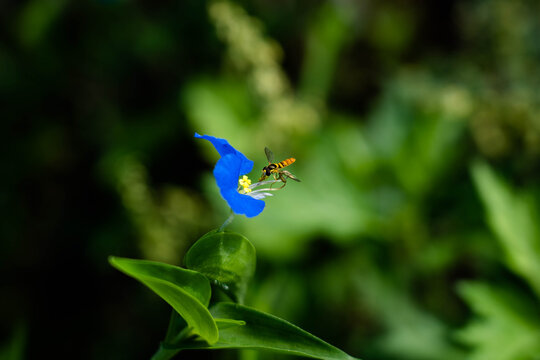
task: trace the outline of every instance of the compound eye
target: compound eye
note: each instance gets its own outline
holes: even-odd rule
[[[268,169],[267,168],[265,173],[267,177],[268,176],[271,175],[271,171]]]

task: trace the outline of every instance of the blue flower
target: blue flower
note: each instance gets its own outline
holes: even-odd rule
[[[195,132],[195,137],[204,139],[210,141],[218,152],[221,157],[216,164],[213,172],[222,197],[226,200],[234,213],[246,215],[248,217],[253,217],[259,215],[263,210],[265,206],[265,202],[259,199],[272,195],[266,192],[255,191],[251,194],[251,188],[258,185],[248,186],[246,182],[247,176],[240,180],[241,187],[239,185],[239,178],[252,170],[254,163],[244,155],[229,144],[227,140],[207,135],[200,135]]]

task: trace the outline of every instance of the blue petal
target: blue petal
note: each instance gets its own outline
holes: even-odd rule
[[[200,135],[197,133],[195,133],[194,137],[204,139],[210,141],[218,152],[221,157],[231,154],[235,154],[240,164],[239,175],[243,175],[248,173],[252,170],[254,162],[250,160],[244,155],[229,144],[227,140],[207,135]]]
[[[246,215],[248,217],[254,217],[260,214],[263,210],[265,206],[265,201],[255,199],[247,195],[241,194],[236,191],[221,191],[221,194],[228,203],[234,213]]]
[[[213,172],[218,186],[221,190],[228,189],[232,189],[237,191],[240,174],[240,161],[236,154],[229,154],[219,159],[214,168]]]
[[[265,205],[264,201],[255,199],[247,195],[238,193],[238,179],[240,175],[241,157],[235,153],[231,153],[221,158],[216,164],[214,171],[214,175],[222,196],[227,202],[235,214],[243,214],[250,218],[258,215],[263,211]]]
[[[238,180],[240,176],[249,173],[253,167],[253,162],[240,152],[235,149],[229,144],[227,140],[206,135],[200,135],[195,132],[195,137],[204,139],[210,141],[214,146],[222,158],[216,164],[214,171],[214,175],[222,196],[228,203],[235,214],[243,214],[250,218],[259,215],[263,210],[265,206],[264,201],[255,199],[247,195],[238,193]]]

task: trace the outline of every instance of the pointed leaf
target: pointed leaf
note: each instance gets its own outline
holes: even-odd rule
[[[230,294],[234,301],[242,302],[246,291],[248,283],[254,274],[256,260],[255,249],[251,243],[243,236],[237,233],[212,231],[199,239],[189,250],[186,255],[185,260],[186,267],[199,272],[205,275],[229,294]]]
[[[196,272],[167,264],[152,261],[110,257],[109,261],[112,266],[143,283],[167,302],[180,314],[193,329],[193,332],[199,335],[209,343],[217,342],[218,336],[217,325],[207,309],[211,293],[209,282],[204,276]]]
[[[461,295],[477,315],[468,325],[457,333],[459,339],[465,343],[474,347],[468,359],[475,360],[499,360],[532,359],[540,353],[540,333],[539,312],[536,303],[528,300],[525,296],[512,288],[508,289],[500,287],[496,287],[480,282],[465,282],[459,284],[459,291]]]
[[[229,303],[216,303],[211,309],[212,314],[216,319],[231,319],[239,321],[238,326],[233,322],[218,322],[219,328],[219,341],[211,346],[202,342],[193,341],[181,344],[177,347],[184,349],[218,349],[237,348],[267,350],[314,358],[332,360],[348,360],[355,359],[342,351],[294,325],[282,319],[239,304]]]
[[[487,219],[492,230],[496,235],[505,253],[508,266],[515,272],[527,280],[540,297],[540,227],[538,223],[538,210],[528,194],[515,191],[504,181],[485,163],[477,162],[472,166],[472,174],[477,189],[486,209]]]

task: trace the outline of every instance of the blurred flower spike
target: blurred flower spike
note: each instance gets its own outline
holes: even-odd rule
[[[244,155],[229,144],[227,140],[207,135],[200,135],[195,132],[195,137],[207,140],[211,142],[221,157],[215,165],[213,173],[222,196],[227,202],[234,213],[253,217],[259,215],[263,210],[265,206],[265,202],[260,200],[268,196],[272,196],[271,191],[280,190],[270,188],[253,190],[264,185],[272,184],[281,181],[277,180],[264,181],[253,184],[246,175],[252,170],[254,163]]]

